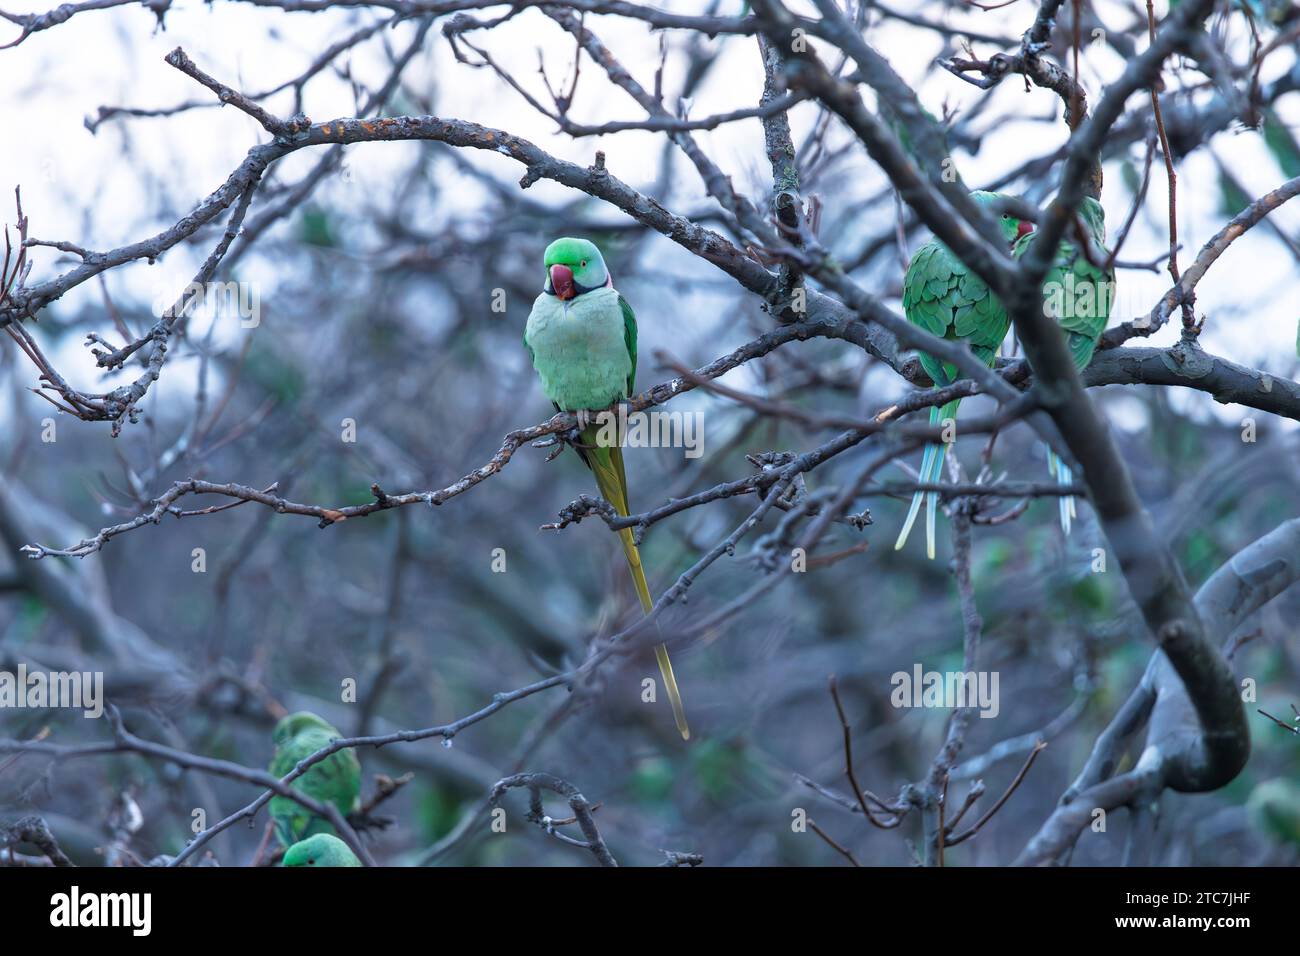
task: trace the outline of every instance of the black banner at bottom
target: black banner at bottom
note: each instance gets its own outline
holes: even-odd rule
[[[106,869],[0,869],[0,938],[17,945],[31,935],[53,939],[75,933],[83,943],[96,936],[112,941],[201,939],[206,943],[287,938],[337,945],[455,926],[462,945],[487,942],[586,919],[665,920],[699,940],[720,932],[730,945],[777,927],[816,936],[851,930],[856,937],[869,940],[874,928],[895,935],[910,929],[933,944],[947,925],[958,941],[975,929],[989,940],[1037,927],[1070,940],[1171,932],[1229,940],[1237,933],[1293,931],[1295,874],[1291,869],[895,869],[707,869],[602,873],[593,870],[461,869],[347,869],[288,872],[282,869],[158,868]]]

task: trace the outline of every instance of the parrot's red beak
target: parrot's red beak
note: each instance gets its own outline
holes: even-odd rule
[[[1017,241],[1026,235],[1033,232],[1035,227],[1033,223],[1027,220],[1021,220],[1018,225],[1016,239]]]
[[[567,266],[560,264],[550,266],[550,277],[553,292],[562,300],[568,300],[576,297],[577,291],[572,270]]]

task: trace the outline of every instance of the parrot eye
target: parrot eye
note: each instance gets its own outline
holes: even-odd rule
[[[587,262],[585,259],[580,261],[580,268],[584,268],[587,266]]]

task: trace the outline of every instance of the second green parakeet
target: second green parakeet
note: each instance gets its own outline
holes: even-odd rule
[[[344,815],[356,808],[361,790],[361,771],[358,759],[352,750],[341,750],[314,764],[290,785],[316,800],[332,804]],[[275,752],[268,771],[278,777],[288,774],[297,763],[343,735],[325,720],[309,712],[299,712],[285,717],[277,725],[273,734]],[[269,801],[269,811],[274,824],[277,837],[283,845],[288,846],[317,834],[337,835],[334,826],[287,797],[275,796]]]
[[[1081,371],[1090,363],[1100,337],[1108,322],[1114,298],[1115,274],[1105,242],[1104,210],[1096,199],[1085,197],[1079,206],[1078,217],[1086,234],[1086,250],[1080,245],[1076,231],[1071,226],[1059,245],[1055,259],[1044,277],[1042,288],[1044,313],[1057,321],[1063,330],[1076,367]],[[1061,486],[1073,483],[1072,469],[1049,448],[1048,453],[1049,471]],[[1068,535],[1077,512],[1074,497],[1060,497],[1059,512],[1062,530]],[[1034,243],[1037,235],[1032,233],[1020,239],[1012,250],[1017,259],[1024,256]]]

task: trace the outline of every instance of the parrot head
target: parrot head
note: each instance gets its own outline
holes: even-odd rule
[[[1105,238],[1104,209],[1099,201],[1091,197],[1084,197],[1078,208],[1078,215],[1098,242],[1104,242]]]
[[[1034,230],[1034,224],[1026,220],[1021,220],[1008,212],[1004,211],[999,215],[998,222],[1001,232],[1009,247],[1013,245],[1021,238]],[[990,205],[999,200],[1006,198],[1001,194],[982,191],[973,191],[970,196],[980,205]]]
[[[295,843],[285,852],[282,863],[284,867],[299,867],[312,866],[323,867],[360,866],[359,861],[348,846],[341,839],[329,834],[318,834],[305,840]]]
[[[546,248],[544,260],[546,270],[545,293],[557,296],[566,301],[598,288],[612,285],[612,280],[599,249],[590,240],[566,237],[555,240]]]
[[[327,731],[337,737],[341,735],[335,728],[322,718],[310,712],[298,712],[287,716],[280,720],[273,732],[273,741],[277,747],[284,744],[305,730],[312,729],[318,729]]]

